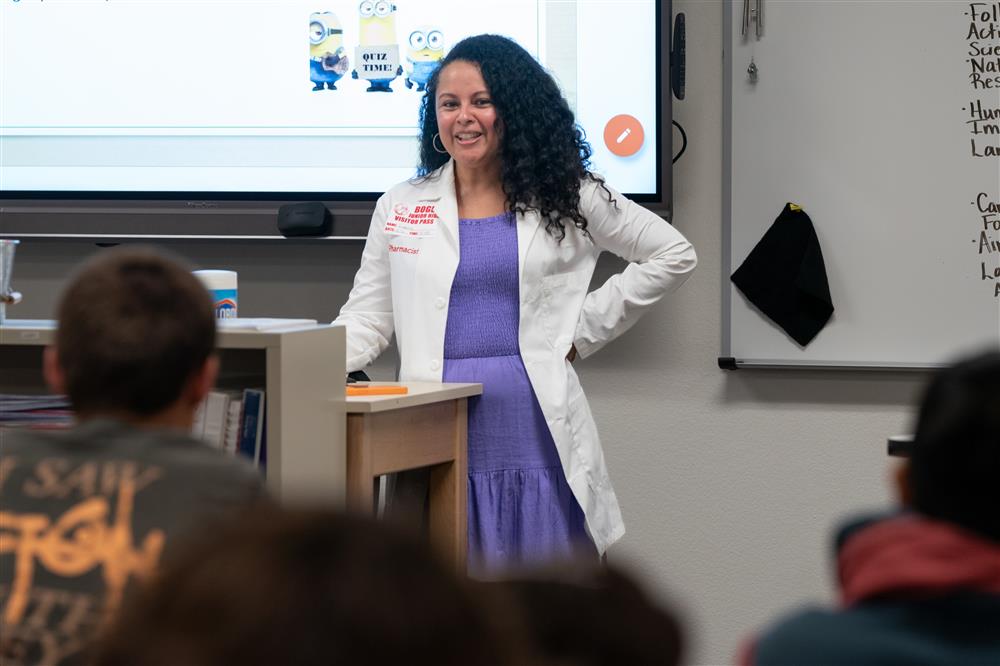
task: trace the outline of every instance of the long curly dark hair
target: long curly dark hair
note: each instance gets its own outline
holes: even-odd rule
[[[535,209],[546,222],[546,230],[561,241],[565,236],[565,222],[569,221],[588,236],[586,219],[579,210],[581,180],[586,178],[600,183],[607,193],[609,201],[613,199],[602,178],[588,171],[592,150],[556,82],[534,57],[514,41],[498,35],[484,34],[463,39],[451,49],[428,81],[420,110],[420,158],[417,177],[425,177],[448,161],[450,156],[435,149],[433,142],[439,130],[436,115],[436,93],[440,71],[453,61],[467,61],[478,66],[503,127],[501,139],[501,179],[509,210],[522,214]]]

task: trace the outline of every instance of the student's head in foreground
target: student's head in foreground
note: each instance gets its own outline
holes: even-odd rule
[[[1000,541],[1000,411],[1000,352],[988,351],[965,358],[937,372],[925,392],[919,411],[911,457],[900,473],[899,482],[904,503],[923,515],[952,523],[995,541]]]
[[[95,665],[200,666],[237,664],[244,666],[359,664],[429,664],[448,665],[525,663],[510,656],[514,646],[498,619],[455,572],[436,558],[422,541],[399,527],[325,510],[294,510],[270,509],[206,535],[165,565],[155,582],[127,604],[98,649]]]
[[[103,251],[80,267],[63,293],[57,309],[58,326],[54,346],[46,350],[44,367],[46,379],[53,390],[67,394],[79,418],[113,417],[131,421],[159,420],[182,427],[213,383],[219,366],[213,352],[215,340],[215,321],[211,298],[186,264],[148,248],[114,248]]]
[[[481,584],[506,600],[517,615],[535,653],[542,664],[574,666],[617,666],[621,664],[653,664],[671,666],[681,662],[684,643],[682,627],[672,610],[652,597],[638,578],[621,568],[614,566],[585,565],[581,562],[572,567],[527,573],[511,580]]]

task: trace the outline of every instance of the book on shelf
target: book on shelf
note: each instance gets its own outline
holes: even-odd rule
[[[265,391],[261,389],[248,388],[243,391],[242,405],[243,405],[237,452],[252,461],[255,465],[259,464],[262,442],[265,435],[266,396]]]
[[[238,397],[230,400],[226,421],[223,445],[223,450],[228,453],[235,454],[238,446],[239,432],[242,419],[242,394]]]
[[[195,420],[192,429],[192,435],[204,441],[212,447],[225,450],[227,434],[230,429],[238,429],[239,418],[238,414],[242,396],[241,392],[228,390],[213,390],[208,393],[196,412]],[[238,412],[232,423],[230,421],[231,408],[233,404]],[[230,436],[235,439],[235,434]]]
[[[73,424],[73,414],[70,403],[65,395],[38,395],[0,394],[0,427],[57,428],[66,428]]]
[[[261,475],[266,477],[267,459],[267,417],[265,411],[260,419],[261,425],[261,433],[255,449],[256,453],[254,463]]]
[[[240,455],[251,461],[255,466],[262,467],[266,464],[266,409],[265,390],[257,388],[248,388],[240,390],[211,390],[197,409],[192,429],[192,435],[212,446],[232,455]]]

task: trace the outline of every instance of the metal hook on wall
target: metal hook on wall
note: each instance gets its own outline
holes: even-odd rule
[[[754,22],[754,29],[756,40],[760,40],[762,36],[764,23],[763,4],[764,0],[744,0],[743,5],[743,12],[741,30],[741,34],[746,40],[750,29],[750,23]],[[759,69],[754,60],[753,56],[751,56],[751,61],[747,69],[748,80],[753,84],[757,83],[759,76]]]
[[[751,21],[755,24],[755,35],[757,40],[760,40],[763,34],[764,21],[763,4],[763,0],[744,0],[741,34],[744,38],[748,35]]]

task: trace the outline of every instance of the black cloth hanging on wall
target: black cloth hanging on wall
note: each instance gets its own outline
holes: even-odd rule
[[[822,251],[811,219],[798,205],[788,203],[768,230],[731,277],[732,281],[753,305],[780,327],[800,345],[806,346],[826,324],[834,311]]]

